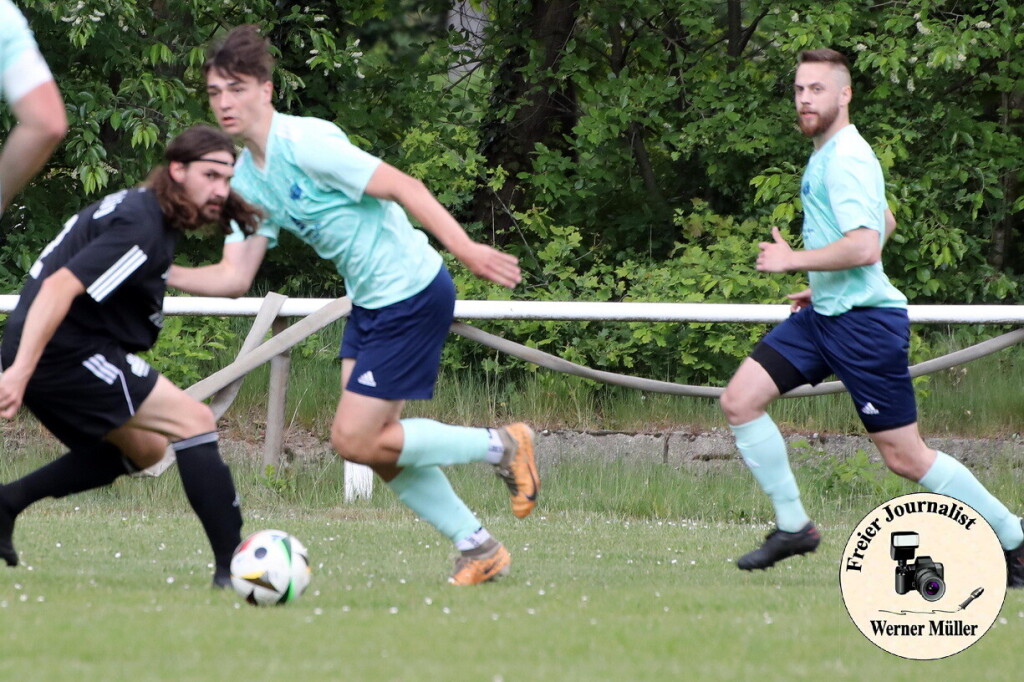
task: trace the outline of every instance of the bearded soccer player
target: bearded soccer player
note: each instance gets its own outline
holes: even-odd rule
[[[887,208],[881,167],[870,146],[850,122],[851,76],[847,59],[838,51],[823,49],[801,52],[795,77],[794,101],[801,131],[813,141],[814,149],[803,175],[801,190],[804,219],[802,233],[805,250],[794,251],[774,227],[771,241],[761,243],[756,269],[763,272],[808,271],[810,288],[789,296],[794,314],[767,334],[733,376],[720,400],[742,457],[776,509],[776,528],[760,547],[736,561],[742,570],[765,569],[785,558],[814,551],[820,542],[819,532],[803,508],[782,435],[765,409],[779,396],[803,384],[817,384],[832,373],[838,376],[849,392],[862,422],[890,470],[934,492],[954,497],[976,509],[993,528],[1004,550],[1010,587],[1024,587],[1024,526],[957,459],[927,446],[919,433],[915,397],[908,366],[909,326],[905,296],[892,285],[882,269],[881,254],[886,235],[896,226]]]
[[[289,231],[335,265],[354,304],[341,342],[341,395],[331,429],[331,445],[346,460],[370,466],[410,509],[452,541],[460,553],[449,581],[455,585],[477,585],[508,573],[511,558],[506,548],[490,534],[455,493],[440,467],[477,461],[491,463],[510,490],[514,515],[524,517],[533,511],[539,488],[531,428],[522,423],[494,429],[454,426],[427,419],[401,419],[405,400],[432,398],[444,343],[453,318],[455,290],[447,269],[423,232],[412,227],[406,209],[476,275],[511,288],[521,280],[517,259],[473,240],[420,182],[354,146],[337,126],[325,120],[279,114],[272,105],[272,62],[269,45],[254,26],[240,26],[211,48],[204,68],[209,103],[222,129],[244,143],[232,187],[243,197],[263,209],[266,217],[256,234],[245,239],[239,232],[227,238],[220,263],[198,268],[172,267],[168,284],[193,294],[239,296],[248,290],[267,249],[276,245],[280,231]]]
[[[186,496],[208,536],[214,555],[214,586],[230,585],[229,559],[240,540],[242,519],[231,473],[220,456],[215,422],[211,409],[179,389],[134,353],[151,348],[161,330],[166,277],[180,235],[213,223],[228,233],[232,222],[251,232],[259,220],[255,210],[229,191],[236,153],[232,139],[211,126],[195,126],[173,139],[165,151],[167,164],[154,169],[143,187],[113,193],[72,217],[32,267],[16,308],[8,319],[0,352],[0,416],[11,419],[22,403],[70,450],[65,455],[16,481],[0,486],[0,555],[10,567],[19,564],[12,537],[16,518],[27,506],[46,497],[60,497],[111,484],[120,477],[160,461],[169,441],[172,445]]]
[[[9,0],[0,0],[0,96],[8,101],[18,122],[0,149],[0,217],[15,195],[38,172],[67,132],[67,120],[63,101],[47,65],[39,51],[31,31],[23,15]]]

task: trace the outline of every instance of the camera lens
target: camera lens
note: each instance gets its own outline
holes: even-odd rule
[[[937,601],[945,594],[945,583],[937,574],[933,569],[924,569],[918,573],[918,591],[925,600],[930,601]]]

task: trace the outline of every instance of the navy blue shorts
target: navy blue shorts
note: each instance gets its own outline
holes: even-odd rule
[[[50,347],[28,382],[23,403],[48,430],[71,450],[93,446],[111,431],[129,421],[154,388],[159,375],[145,360],[127,352],[114,341],[98,339],[72,350],[68,348],[56,353]],[[5,346],[4,361],[13,362],[16,349]]]
[[[905,308],[856,308],[837,316],[823,316],[807,306],[769,332],[750,355],[767,370],[782,394],[804,384],[816,385],[832,374],[838,377],[849,392],[862,422],[869,433],[885,431],[917,422],[916,399],[909,371],[909,318]]]
[[[447,269],[443,264],[435,279],[422,291],[407,299],[379,309],[368,309],[354,306],[346,324],[339,353],[340,359],[355,358],[355,367],[344,390],[386,400],[432,399],[443,347],[453,320],[455,288]]]

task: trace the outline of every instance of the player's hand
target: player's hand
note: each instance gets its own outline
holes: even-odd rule
[[[812,292],[811,288],[807,288],[807,289],[787,295],[787,297],[791,302],[790,311],[794,313],[802,309],[811,305],[812,297]]]
[[[22,403],[25,390],[29,377],[23,377],[12,368],[5,371],[0,376],[0,417],[11,419],[16,415]]]
[[[772,226],[772,232],[773,242],[761,242],[759,246],[760,252],[757,258],[756,269],[763,272],[786,272],[792,269],[791,265],[793,250],[781,235],[778,227]]]
[[[515,287],[522,279],[517,258],[484,244],[473,242],[456,255],[462,263],[466,265],[474,275],[511,289]]]

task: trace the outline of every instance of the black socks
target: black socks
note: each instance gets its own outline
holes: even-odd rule
[[[0,504],[4,505],[12,516],[16,516],[31,504],[46,497],[61,497],[108,485],[122,475],[134,472],[136,468],[127,461],[117,447],[107,442],[101,442],[95,447],[83,450],[73,450],[17,480],[0,487]]]
[[[139,470],[112,443],[102,442],[93,448],[72,451],[9,484],[0,486],[0,558],[12,566],[18,562],[11,540],[15,518],[26,508],[44,497],[61,497],[111,484],[119,477]],[[242,518],[231,472],[219,455],[216,431],[173,443],[179,472],[187,499],[201,522],[212,547],[218,572],[223,575],[228,569],[233,551],[241,541]]]
[[[138,470],[112,443],[102,442],[95,447],[83,450],[73,450],[21,478],[6,485],[0,486],[0,557],[10,566],[18,565],[18,556],[12,541],[15,518],[26,508],[35,502],[46,497],[63,497],[71,494],[109,485],[120,476]]]
[[[172,444],[176,456],[179,472],[187,499],[201,522],[213,549],[217,569],[226,570],[229,566],[233,551],[241,541],[242,516],[230,469],[222,460],[218,448],[216,431],[189,438]]]

